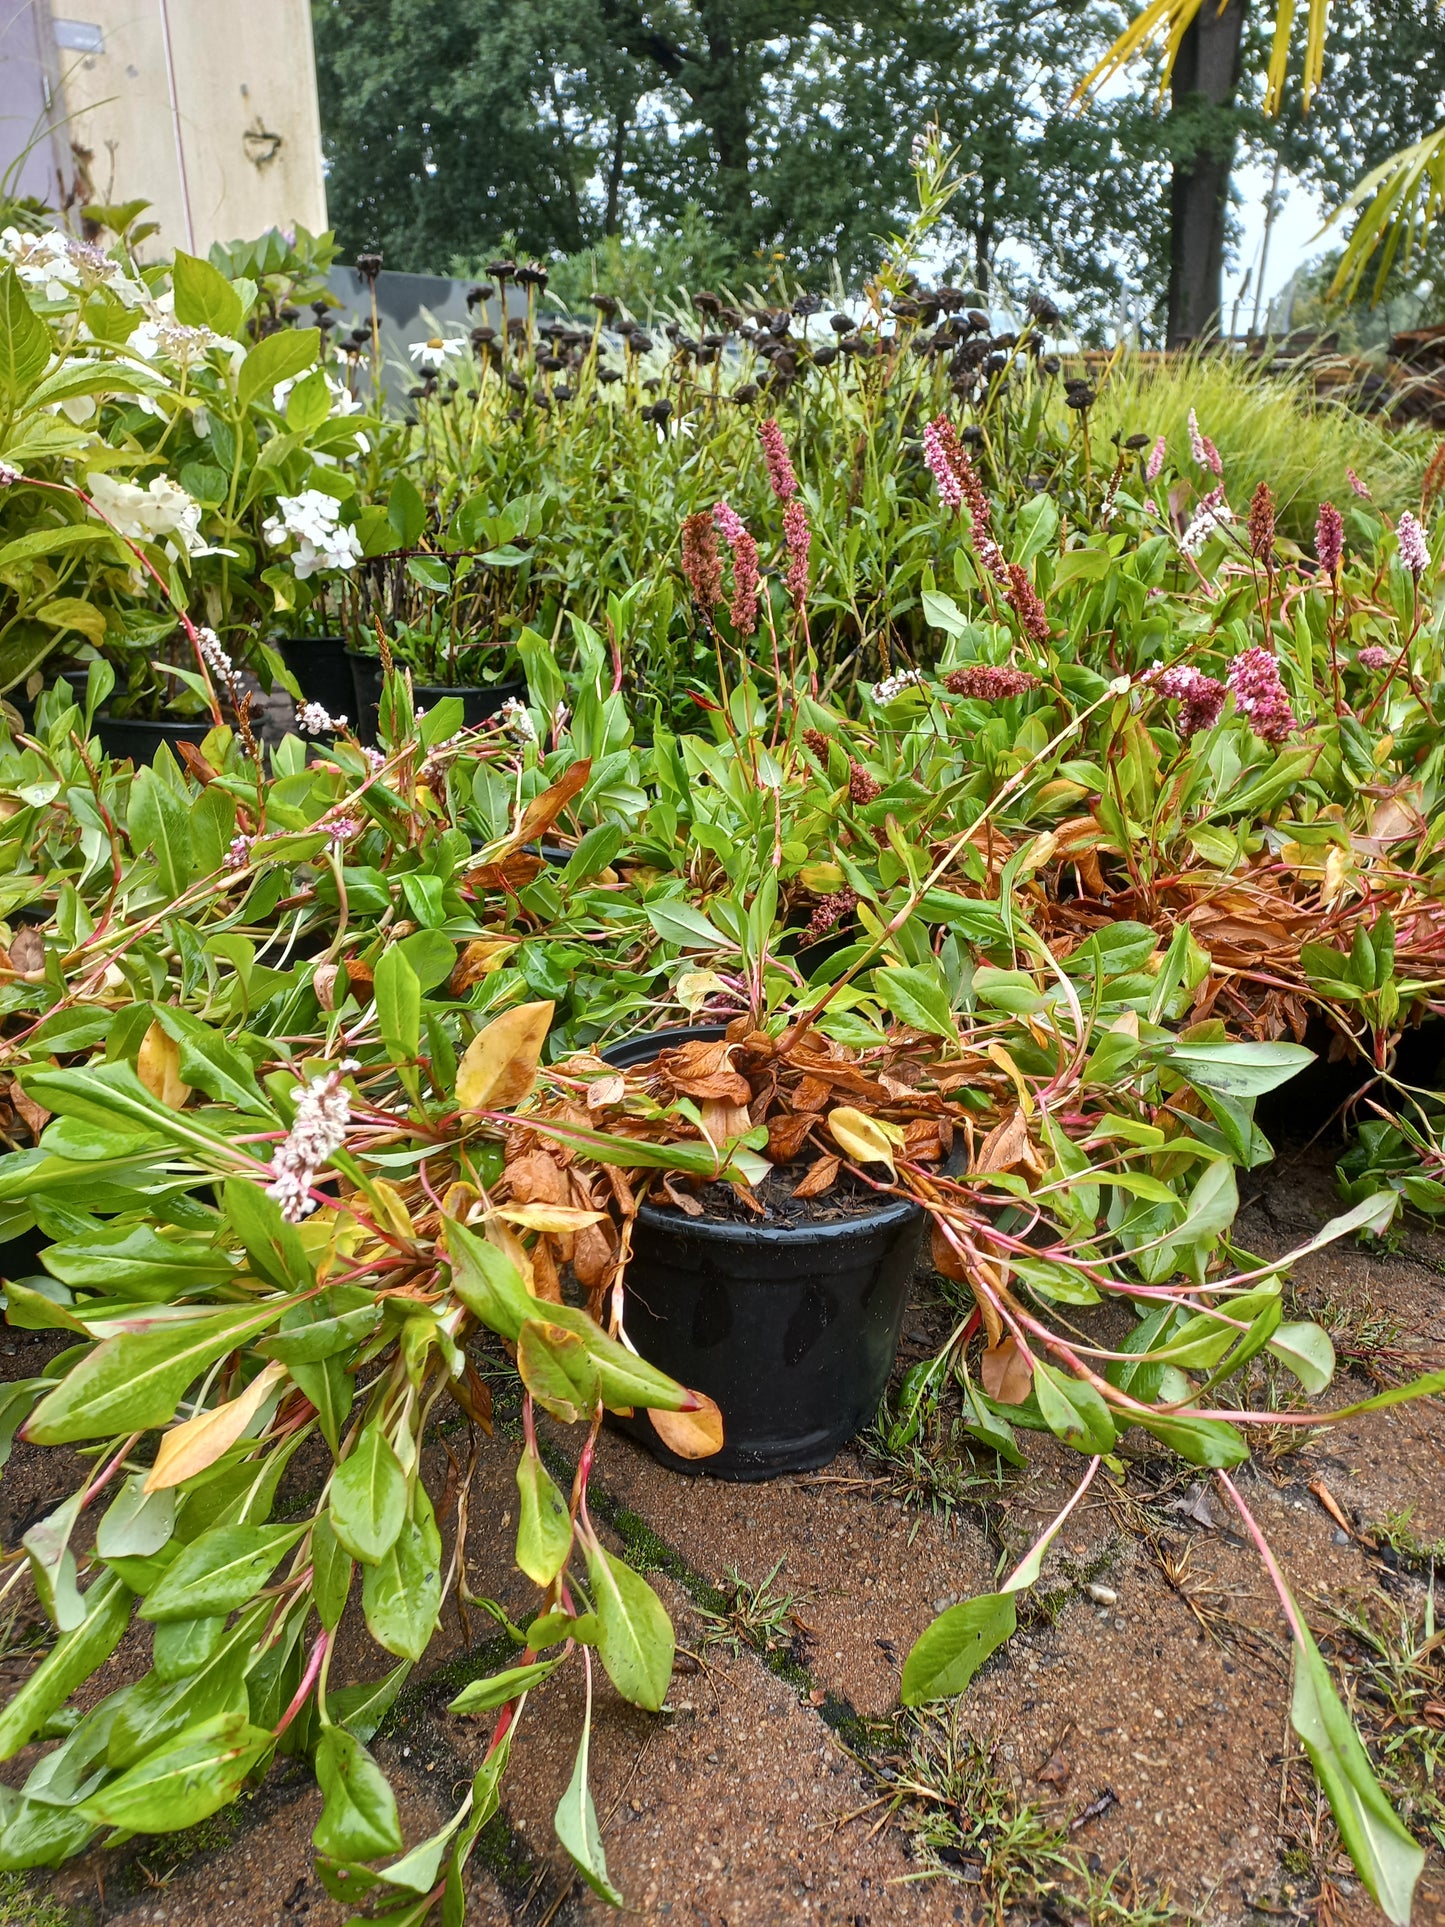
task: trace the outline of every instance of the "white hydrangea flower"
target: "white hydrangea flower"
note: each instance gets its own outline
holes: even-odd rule
[[[331,397],[330,417],[342,417],[361,411],[362,403],[351,391],[347,383],[327,373],[325,377]],[[272,392],[272,406],[279,413],[284,413],[289,398],[297,383],[315,371],[307,370],[299,374],[285,378],[274,385]]]
[[[178,546],[193,556],[211,553],[200,534],[201,507],[185,489],[168,476],[155,476],[146,488],[122,481],[98,470],[88,477],[88,490],[96,506],[106,520],[123,535],[139,541],[166,541],[175,553]]]
[[[297,578],[301,581],[322,570],[349,570],[362,560],[361,544],[355,530],[340,522],[340,504],[324,491],[312,489],[295,496],[282,496],[277,498],[277,513],[265,520],[262,531],[271,546],[281,546],[294,537],[297,543],[293,564]]]

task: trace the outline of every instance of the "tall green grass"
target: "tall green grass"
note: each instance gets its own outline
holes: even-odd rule
[[[1277,500],[1281,527],[1298,539],[1309,539],[1321,501],[1347,504],[1352,493],[1347,471],[1353,470],[1379,507],[1393,513],[1418,504],[1423,468],[1438,434],[1415,423],[1394,427],[1382,416],[1368,416],[1338,400],[1317,396],[1307,374],[1269,374],[1218,353],[1195,353],[1166,363],[1125,354],[1114,366],[1101,388],[1091,427],[1097,446],[1113,433],[1166,435],[1171,464],[1181,473],[1194,474],[1187,417],[1193,407],[1201,430],[1214,441],[1224,460],[1224,480],[1232,505],[1241,510],[1260,481],[1268,482]]]

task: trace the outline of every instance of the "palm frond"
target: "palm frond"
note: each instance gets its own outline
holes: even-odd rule
[[[1415,144],[1396,153],[1365,177],[1327,223],[1327,227],[1368,201],[1352,233],[1329,291],[1329,298],[1353,298],[1372,257],[1379,255],[1370,295],[1372,305],[1382,297],[1391,270],[1403,246],[1403,265],[1408,266],[1416,247],[1431,224],[1445,213],[1445,129],[1443,125]]]
[[[1140,51],[1162,39],[1165,57],[1160,92],[1168,86],[1183,37],[1207,0],[1150,0],[1075,90],[1075,99],[1086,97],[1104,81],[1121,71]],[[1289,50],[1296,12],[1296,0],[1278,0],[1270,58],[1266,76],[1265,113],[1272,115],[1278,111],[1286,80]],[[1329,0],[1308,0],[1302,105],[1307,109],[1322,76]]]

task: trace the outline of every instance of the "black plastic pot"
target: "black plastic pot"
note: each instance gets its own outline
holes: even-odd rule
[[[509,700],[525,700],[526,682],[521,678],[490,685],[445,685],[425,683],[413,678],[413,697],[418,708],[430,708],[448,696],[460,698],[463,704],[463,727],[472,727],[498,713]],[[376,741],[383,674],[379,659],[348,648],[347,654],[352,672],[358,731],[362,742],[371,743]]]
[[[892,1201],[862,1217],[798,1227],[768,1227],[692,1218],[644,1204],[637,1215],[626,1279],[624,1325],[639,1353],[657,1367],[715,1400],[723,1414],[724,1446],[716,1456],[686,1461],[665,1447],[644,1414],[615,1421],[662,1463],[683,1473],[752,1482],[824,1466],[873,1417],[891,1371],[925,1217],[920,1206]],[[724,1034],[718,1025],[668,1030],[613,1046],[602,1055],[619,1069],[643,1064],[664,1048]]]
[[[355,715],[356,691],[346,643],[341,636],[279,638],[276,644],[288,670],[295,680],[305,701],[318,703],[332,718]]]
[[[113,717],[103,712],[94,719],[93,729],[107,755],[117,759],[129,758],[138,765],[150,763],[161,744],[168,744],[174,750],[180,742],[185,741],[200,745],[213,725],[206,715],[190,719]]]

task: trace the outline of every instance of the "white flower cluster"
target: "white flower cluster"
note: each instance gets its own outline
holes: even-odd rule
[[[921,685],[924,679],[920,672],[911,669],[898,672],[874,685],[872,695],[875,703],[885,705],[893,701],[908,688]]]
[[[139,323],[129,338],[128,347],[148,362],[162,356],[182,366],[202,359],[212,349],[218,347],[234,349],[236,344],[205,326],[178,323],[171,315],[162,314]]]
[[[223,861],[223,868],[232,871],[238,871],[247,867],[250,859],[250,850],[256,838],[238,832],[232,839]]]
[[[520,742],[536,742],[537,732],[529,711],[526,706],[513,698],[508,698],[499,712],[499,720],[503,728]]]
[[[211,673],[229,681],[235,678],[234,663],[214,630],[206,625],[197,629],[197,645],[200,655]]]
[[[194,557],[211,553],[200,534],[201,507],[184,488],[167,476],[155,476],[146,488],[118,480],[103,471],[93,472],[88,479],[88,491],[102,517],[122,535],[138,541],[167,541],[174,554],[178,546]]]
[[[271,1161],[273,1180],[265,1189],[280,1204],[282,1217],[289,1223],[300,1223],[316,1206],[310,1195],[319,1168],[345,1143],[350,1114],[350,1100],[342,1085],[342,1078],[359,1067],[354,1060],[347,1059],[312,1079],[297,1101],[294,1124],[283,1143],[274,1152]]]
[[[349,570],[362,559],[361,545],[354,529],[340,522],[340,507],[335,498],[321,490],[309,489],[296,496],[282,496],[277,499],[278,513],[264,521],[263,532],[270,545],[278,547],[294,537],[297,542],[293,567],[298,580],[305,580],[321,570]]]
[[[346,715],[334,717],[319,703],[312,701],[298,706],[295,719],[297,726],[304,735],[319,736],[332,733],[345,728],[347,721]]]
[[[1214,532],[1227,528],[1234,519],[1232,509],[1220,498],[1220,491],[1216,490],[1204,498],[1190,523],[1179,537],[1180,552],[1191,557],[1197,555]]]
[[[146,288],[126,274],[124,267],[99,247],[67,235],[55,228],[36,234],[24,233],[12,226],[0,231],[0,256],[12,266],[21,282],[42,291],[47,299],[62,300],[69,291],[106,284],[130,307],[147,298]]]
[[[0,461],[0,488],[13,486],[23,479],[23,472],[17,467],[7,462]]]

